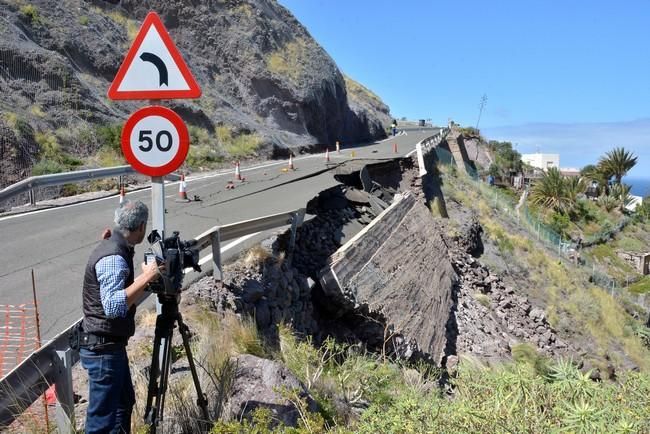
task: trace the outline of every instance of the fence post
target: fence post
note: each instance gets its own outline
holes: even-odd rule
[[[72,350],[69,348],[64,350],[57,350],[56,353],[55,363],[57,368],[57,373],[55,383],[55,387],[57,400],[56,411],[56,418],[58,429],[60,433],[71,433],[76,431],[75,425],[74,402],[72,379]]]
[[[211,235],[211,243],[212,251],[214,266],[213,279],[216,281],[223,282],[223,271],[221,262],[220,231],[218,227]]]

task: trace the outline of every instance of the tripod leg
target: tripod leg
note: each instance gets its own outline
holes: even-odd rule
[[[149,425],[155,425],[157,417],[157,409],[152,406],[154,398],[158,396],[159,391],[157,382],[159,374],[159,366],[158,362],[159,356],[159,350],[161,337],[157,332],[154,338],[152,360],[150,367],[149,377],[147,398],[144,417],[144,421]]]
[[[162,422],[163,417],[166,394],[168,386],[168,380],[172,362],[171,358],[173,326],[173,323],[171,323],[166,337],[162,362],[159,386],[158,404],[158,420]]]
[[[171,361],[171,340],[174,324],[174,319],[166,311],[163,305],[163,313],[157,316],[150,374],[147,401],[147,405],[145,411],[145,421],[149,426],[151,434],[155,434],[157,425],[162,419],[169,372]],[[162,351],[162,359],[160,356],[160,351]],[[164,345],[160,344],[164,341]]]
[[[197,395],[197,405],[201,408],[203,415],[205,424],[208,425],[210,421],[208,409],[208,403],[206,398],[202,391],[199,380],[194,361],[189,342],[189,329],[182,319],[180,312],[177,313],[177,320],[179,325],[179,329],[188,361]]]

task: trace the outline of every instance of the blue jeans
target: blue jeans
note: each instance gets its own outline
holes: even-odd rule
[[[85,430],[86,434],[95,433],[129,433],[131,426],[131,414],[135,400],[135,396],[125,346],[109,351],[94,351],[84,348],[80,348],[80,357],[82,365],[88,372],[89,382],[89,401],[86,418]]]

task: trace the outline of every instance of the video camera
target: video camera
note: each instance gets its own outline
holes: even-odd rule
[[[161,271],[159,278],[150,282],[147,289],[157,294],[168,295],[176,295],[180,292],[185,268],[191,267],[196,271],[201,272],[199,264],[199,254],[195,240],[185,241],[180,240],[178,231],[174,231],[172,236],[163,239],[157,230],[153,230],[146,238],[152,246],[145,253],[145,263],[149,263],[155,260],[159,266],[165,264],[165,269]]]

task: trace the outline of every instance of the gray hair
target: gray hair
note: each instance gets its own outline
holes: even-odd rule
[[[120,230],[130,232],[137,230],[140,226],[142,224],[147,222],[149,213],[146,205],[140,201],[133,202],[126,199],[123,204],[118,208],[115,211],[114,221],[116,225]]]

